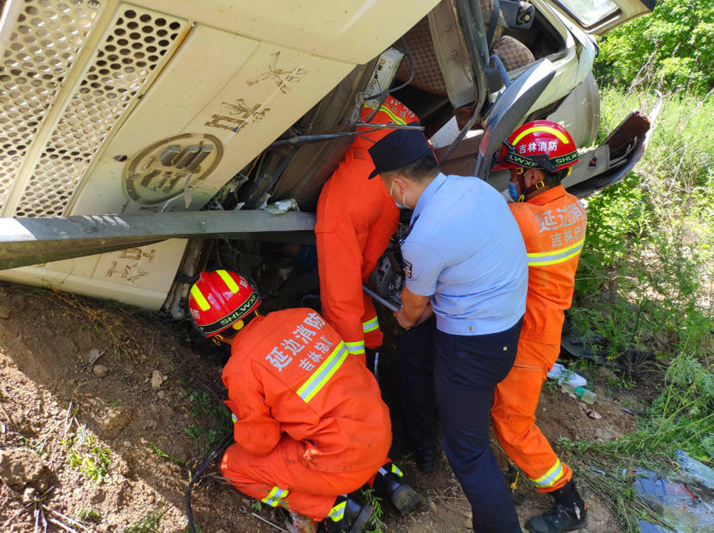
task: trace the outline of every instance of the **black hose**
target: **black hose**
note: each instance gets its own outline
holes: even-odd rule
[[[196,533],[191,508],[191,493],[193,485],[199,478],[208,465],[219,455],[221,455],[234,440],[233,432],[216,446],[204,461],[196,470],[192,476],[187,489],[185,498],[187,511],[188,525],[191,533]]]

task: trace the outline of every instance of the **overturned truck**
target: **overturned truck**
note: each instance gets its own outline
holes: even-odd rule
[[[488,172],[494,152],[511,131],[526,120],[547,119],[562,123],[572,134],[578,146],[591,146],[598,135],[599,97],[592,70],[597,51],[595,36],[654,8],[655,0],[378,0],[351,2],[180,0],[8,0],[2,1],[0,83],[0,280],[48,286],[97,297],[114,299],[181,317],[190,279],[206,264],[207,242],[216,238],[233,250],[262,241],[310,243],[317,195],[344,154],[358,126],[362,105],[376,106],[391,93],[418,115],[445,172],[472,175],[504,190],[508,175]],[[563,185],[581,198],[618,181],[632,169],[644,151],[652,121],[635,111],[600,145],[580,150],[580,161]]]

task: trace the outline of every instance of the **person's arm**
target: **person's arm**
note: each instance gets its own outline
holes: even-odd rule
[[[429,318],[433,312],[430,303],[430,297],[436,293],[438,279],[445,265],[445,261],[436,251],[421,243],[414,243],[407,241],[402,246],[402,253],[405,269],[405,286],[401,294],[402,308],[395,313],[395,317],[401,326],[407,329],[419,324]]]
[[[270,409],[266,404],[263,386],[259,379],[260,370],[249,364],[243,366],[240,373],[224,376],[224,382],[228,389],[229,400],[224,402],[234,415],[234,441],[253,455],[264,456],[271,452],[277,445],[281,436],[280,423],[272,417]]]
[[[401,294],[402,307],[393,314],[403,328],[408,329],[420,323],[429,318],[431,309],[429,297],[412,293],[406,285]]]

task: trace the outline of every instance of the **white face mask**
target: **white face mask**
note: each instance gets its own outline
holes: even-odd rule
[[[398,202],[392,197],[393,200],[396,206],[400,209],[411,209],[406,204],[405,197],[406,191],[403,192],[402,205]],[[392,196],[392,193],[395,182],[393,181],[390,188],[389,194]]]

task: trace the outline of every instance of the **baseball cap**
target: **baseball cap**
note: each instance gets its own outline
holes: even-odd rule
[[[426,156],[430,156],[435,159],[433,152],[421,130],[396,129],[374,144],[368,151],[375,165],[375,170],[370,173],[369,180],[379,174],[403,168]]]

